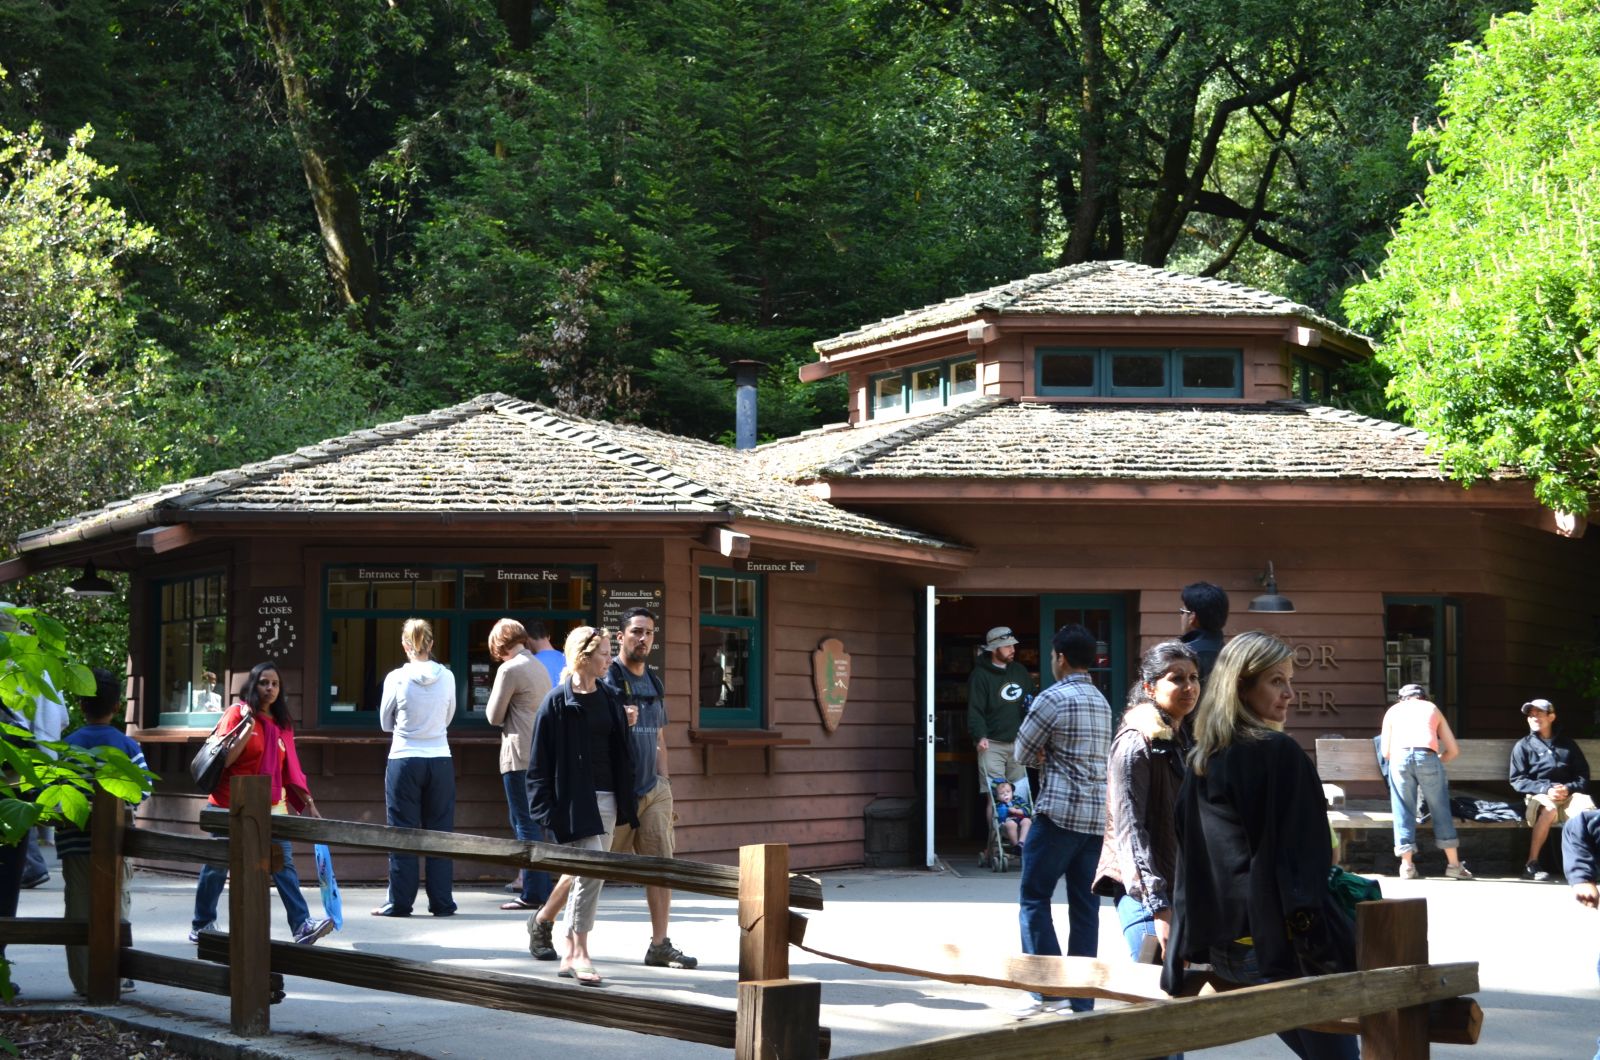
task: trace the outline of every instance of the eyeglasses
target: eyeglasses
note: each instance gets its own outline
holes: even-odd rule
[[[1179,611],[1178,613],[1182,615],[1191,615],[1195,613],[1193,611],[1185,607],[1180,607]]]

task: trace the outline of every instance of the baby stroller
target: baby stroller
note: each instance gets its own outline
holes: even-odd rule
[[[1006,872],[1015,858],[1020,865],[1021,841],[1031,823],[1033,809],[1027,776],[1013,782],[1000,778],[983,777],[983,788],[988,820],[988,839],[979,867],[987,867],[996,872]],[[1006,799],[1003,784],[1011,788],[1010,797]],[[1008,821],[1016,826],[1014,833],[1005,827]]]

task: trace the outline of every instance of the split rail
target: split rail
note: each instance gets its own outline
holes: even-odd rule
[[[270,1006],[284,999],[285,975],[659,1035],[733,1050],[737,1060],[820,1060],[831,1055],[831,1033],[820,1024],[821,983],[789,977],[790,945],[852,965],[937,980],[1031,990],[1052,996],[1107,998],[1134,1004],[1066,1019],[1038,1021],[863,1054],[872,1060],[967,1060],[974,1055],[1005,1055],[1011,1060],[1063,1055],[1129,1060],[1236,1042],[1302,1026],[1360,1035],[1367,1060],[1410,1060],[1428,1055],[1429,1042],[1475,1043],[1483,1014],[1467,995],[1478,990],[1477,963],[1428,964],[1426,904],[1421,900],[1364,903],[1358,911],[1359,971],[1219,992],[1203,975],[1192,974],[1185,997],[1169,998],[1159,989],[1159,967],[1064,957],[988,957],[938,945],[916,954],[899,945],[894,960],[858,955],[874,942],[853,937],[831,945],[799,911],[823,908],[819,881],[789,872],[786,845],[744,846],[738,867],[590,851],[549,844],[270,813],[266,777],[234,777],[231,808],[202,812],[201,825],[218,836],[181,835],[128,826],[120,802],[99,792],[91,819],[91,901],[88,919],[0,918],[0,942],[87,946],[89,1002],[116,1003],[125,978],[227,996],[232,1030],[243,1037],[270,1034]],[[282,862],[277,839],[482,862],[683,890],[738,901],[739,977],[735,1010],[688,1001],[595,991],[520,976],[270,940],[270,873]],[[230,869],[229,932],[203,931],[194,959],[136,949],[120,912],[124,857],[166,862],[206,863]]]

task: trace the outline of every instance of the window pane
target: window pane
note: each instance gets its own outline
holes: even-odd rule
[[[407,662],[399,641],[405,619],[397,617],[369,618],[337,618],[330,620],[331,640],[328,692],[331,711],[336,714],[365,713],[375,718],[381,699],[383,679],[388,673]],[[450,642],[451,624],[449,619],[430,620],[435,634],[433,658],[448,663],[451,653]]]
[[[1095,387],[1095,353],[1073,353],[1069,354],[1046,354],[1041,357],[1041,377],[1038,385],[1043,388],[1064,388],[1085,389]]]
[[[1235,390],[1239,387],[1235,377],[1235,358],[1232,354],[1209,355],[1188,354],[1182,357],[1182,386],[1186,389],[1216,389]]]
[[[719,615],[735,615],[734,594],[734,583],[732,579],[718,576],[715,580],[716,590],[712,613]]]
[[[507,593],[511,608],[537,609],[544,610],[551,606],[552,587],[564,591],[565,585],[553,587],[551,583],[543,581],[528,581],[514,580],[507,585]]]
[[[415,584],[415,608],[419,610],[431,610],[455,607],[457,584],[457,570],[453,568],[440,568],[426,572]]]
[[[977,392],[977,360],[969,360],[955,363],[950,366],[950,395],[952,399]]]
[[[911,373],[912,388],[911,405],[915,408],[939,405],[943,403],[942,385],[943,371],[939,365],[914,369]]]
[[[1113,388],[1166,388],[1166,357],[1158,355],[1136,354],[1113,354],[1111,367],[1112,383]]]
[[[707,575],[701,575],[699,579],[699,605],[702,611],[708,613],[714,613],[715,578]]]
[[[904,407],[904,381],[900,374],[879,377],[872,381],[873,391],[873,411],[898,411]]]
[[[1323,402],[1327,400],[1328,394],[1327,372],[1322,366],[1308,365],[1307,370],[1307,381],[1305,399],[1314,402]]]
[[[378,609],[397,610],[410,610],[412,606],[412,583],[408,581],[402,582],[386,582],[373,584],[373,593],[374,607]]]
[[[154,681],[159,710],[165,714],[219,711],[224,704],[220,681],[228,660],[227,618],[223,610],[226,598],[226,577],[218,573],[163,585],[159,589],[158,651]]]
[[[734,579],[735,593],[735,603],[734,614],[741,617],[756,617],[755,594],[755,582],[750,579]]]
[[[748,708],[748,669],[750,654],[750,631],[701,625],[699,629],[699,699],[701,708],[742,709]]]
[[[465,607],[475,609],[500,610],[505,606],[506,583],[489,577],[494,572],[481,569],[471,569],[464,572],[463,602]]]
[[[191,709],[191,696],[194,689],[194,648],[192,627],[186,622],[164,623],[161,630],[162,711],[187,712]]]

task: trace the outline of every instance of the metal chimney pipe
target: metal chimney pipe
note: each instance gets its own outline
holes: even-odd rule
[[[736,395],[736,449],[743,450],[754,448],[757,440],[757,380],[762,363],[752,360],[733,361]]]

